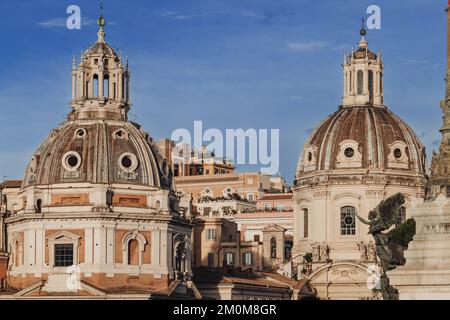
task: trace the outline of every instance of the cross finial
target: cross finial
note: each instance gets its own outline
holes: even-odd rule
[[[98,24],[100,28],[103,28],[105,26],[106,22],[104,18],[104,13],[103,0],[100,0],[100,14],[101,12],[100,16],[98,20]]]
[[[360,34],[363,38],[367,33],[367,32],[365,28],[365,20],[366,19],[362,18],[362,27],[360,31]]]

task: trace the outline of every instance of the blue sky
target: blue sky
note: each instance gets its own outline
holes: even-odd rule
[[[385,64],[384,102],[397,114],[410,124],[426,146],[429,154],[439,146],[441,115],[439,103],[444,94],[446,17],[444,12],[446,1],[412,0],[319,0],[135,0],[131,1],[105,0],[107,41],[129,57],[132,70],[132,119],[140,123],[156,139],[170,136],[174,129],[185,128],[192,130],[194,120],[202,120],[205,128],[280,128],[280,172],[291,183],[294,177],[298,156],[309,133],[320,120],[336,110],[341,101],[342,89],[341,65],[344,53],[357,45],[361,20],[370,4],[378,4],[382,10],[382,30],[369,31],[367,39],[372,50],[382,50]],[[0,177],[21,178],[29,159],[36,148],[52,129],[62,122],[69,111],[71,59],[74,54],[79,57],[81,50],[96,40],[98,7],[95,0],[65,0],[1,0],[0,5],[0,37],[2,41],[0,77]],[[81,30],[69,30],[64,27],[67,7],[72,4],[80,5],[84,24]],[[254,170],[258,168],[244,167],[240,170]]]

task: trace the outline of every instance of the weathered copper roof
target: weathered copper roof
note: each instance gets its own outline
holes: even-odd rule
[[[368,106],[354,106],[341,108],[323,121],[314,131],[306,142],[305,147],[311,146],[317,148],[315,170],[338,170],[337,159],[341,148],[340,143],[346,140],[353,140],[359,144],[359,151],[362,156],[362,169],[393,169],[388,166],[389,145],[399,141],[406,144],[406,151],[408,159],[407,168],[397,169],[418,174],[426,174],[425,149],[412,129],[401,119],[385,107]],[[304,173],[305,151],[303,151],[297,167],[297,179],[301,178]]]

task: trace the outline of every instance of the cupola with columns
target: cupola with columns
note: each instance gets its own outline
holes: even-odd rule
[[[344,80],[343,107],[347,106],[364,105],[369,104],[375,106],[384,106],[382,81],[383,77],[383,64],[380,53],[376,54],[370,51],[368,47],[368,43],[365,38],[367,33],[363,25],[360,32],[361,38],[358,45],[358,49],[352,50],[351,54],[345,55],[343,64]]]
[[[121,57],[117,55],[113,48],[106,43],[104,27],[106,23],[102,15],[98,20],[99,29],[97,41],[90,47],[82,53],[80,62],[78,66],[74,56],[72,71],[72,95],[71,106],[73,110],[69,115],[69,120],[96,119],[127,120],[127,114],[131,106],[130,97],[130,73],[128,62],[124,65]]]

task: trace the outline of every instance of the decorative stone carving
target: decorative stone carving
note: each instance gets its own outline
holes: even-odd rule
[[[324,242],[320,245],[320,262],[323,262],[328,263],[330,259],[329,258],[329,249],[328,245]]]
[[[373,241],[370,241],[367,246],[367,262],[369,262],[376,263],[377,259],[376,254],[376,250],[375,245]]]
[[[358,248],[360,252],[360,258],[362,263],[366,263],[368,260],[367,248],[366,244],[362,241],[361,241],[357,243]]]
[[[318,243],[317,242],[313,242],[315,243],[311,244],[312,250],[312,262],[314,262],[316,263],[320,261],[320,247]]]

